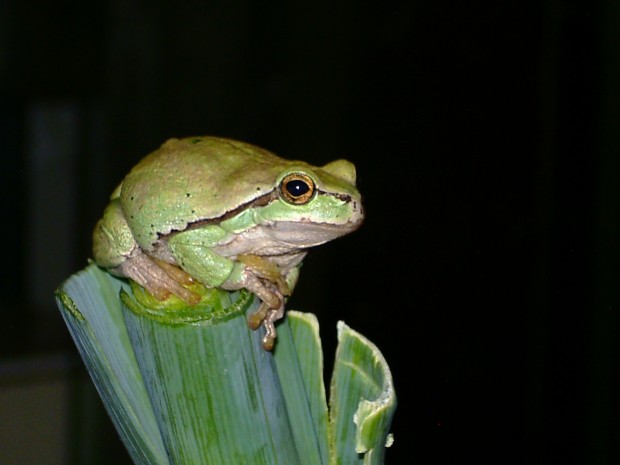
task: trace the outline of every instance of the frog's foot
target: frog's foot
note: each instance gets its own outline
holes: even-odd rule
[[[257,310],[253,313],[249,315],[248,320],[248,325],[252,330],[256,330],[262,325],[265,320],[270,309],[268,305],[262,302]]]
[[[276,264],[261,256],[250,254],[242,254],[237,256],[237,260],[245,265],[246,269],[259,278],[269,281],[275,284],[280,294],[286,296],[290,295],[290,290],[280,270]]]
[[[257,311],[251,314],[248,318],[248,324],[251,329],[254,330],[258,329],[261,325],[265,327],[265,334],[262,340],[263,348],[269,352],[273,349],[277,335],[274,323],[281,318],[279,315],[281,309],[273,309],[263,302]]]
[[[246,288],[255,294],[262,302],[257,311],[248,316],[248,326],[253,330],[257,330],[260,326],[264,326],[266,331],[262,341],[264,349],[269,351],[273,349],[277,335],[274,323],[284,316],[284,297],[273,282],[262,280],[252,275],[247,279]]]
[[[165,300],[170,294],[174,294],[190,305],[196,305],[200,300],[200,296],[185,288],[182,284],[189,284],[194,280],[182,270],[170,264],[151,258],[138,249],[131,256],[117,267],[116,271],[122,275],[131,279],[143,287],[158,300]]]
[[[188,285],[194,283],[195,281],[193,277],[190,274],[178,267],[160,259],[152,258],[153,262],[158,266],[164,270],[167,274],[180,284],[184,285]]]

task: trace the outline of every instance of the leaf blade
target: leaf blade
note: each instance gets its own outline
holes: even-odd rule
[[[327,406],[323,377],[323,358],[317,318],[312,314],[288,310],[285,323],[278,327],[278,340],[274,356],[288,411],[298,449],[306,464],[327,464],[328,457],[327,424],[328,419]]]
[[[137,302],[130,303],[124,295],[123,300],[127,305],[126,319],[129,335],[136,354],[171,463],[175,465],[237,463],[250,465],[293,464],[302,463],[298,455],[288,419],[283,408],[284,402],[272,355],[261,348],[261,332],[251,332],[248,328],[244,311],[234,318],[227,318],[217,323],[168,324],[146,312],[141,312]],[[252,305],[242,309],[250,313],[257,308],[259,301],[252,297]]]
[[[385,446],[389,444],[389,430],[396,405],[396,398],[391,375],[388,365],[377,347],[360,334],[354,331],[342,322],[338,322],[338,346],[330,390],[330,422],[331,464],[344,465],[382,465],[384,458]]]
[[[64,320],[112,421],[121,436],[132,459],[135,464],[170,465],[159,432],[148,397],[144,388],[142,377],[133,354],[122,316],[118,294],[124,283],[99,269],[93,264],[70,277],[56,292],[56,301]]]

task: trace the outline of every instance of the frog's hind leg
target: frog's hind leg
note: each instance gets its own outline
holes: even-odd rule
[[[107,269],[113,274],[132,279],[146,289],[159,300],[163,300],[171,294],[175,294],[189,304],[196,304],[201,298],[181,285],[191,283],[191,278],[187,273],[172,265],[150,257],[143,252],[136,242],[126,221],[118,198],[114,198],[104,212],[104,216],[97,224],[93,233],[93,258],[98,265]]]
[[[120,264],[114,271],[118,274],[130,278],[143,287],[156,298],[159,300],[165,300],[170,294],[174,294],[189,304],[195,304],[199,302],[200,296],[185,288],[179,281],[187,283],[187,278],[179,275],[171,270],[172,265],[167,264],[163,267],[155,260],[146,255],[141,249],[135,249],[129,258]]]

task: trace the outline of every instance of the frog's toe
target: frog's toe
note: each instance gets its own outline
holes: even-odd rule
[[[165,270],[149,257],[141,251],[133,254],[133,255],[119,266],[120,274],[133,280],[144,288],[158,300],[164,300],[168,298],[170,294],[174,294],[187,303],[191,305],[197,304],[200,300],[200,296],[187,289]]]
[[[177,266],[171,264],[160,259],[153,259],[153,261],[178,283],[184,285],[189,285],[195,282],[194,278],[188,273],[182,269]]]
[[[262,302],[258,309],[248,317],[248,325],[250,329],[255,330],[259,328],[263,323],[267,315],[269,310],[269,306],[263,302]]]
[[[248,325],[252,330],[256,330],[262,325],[265,329],[265,334],[262,340],[263,348],[269,351],[273,349],[277,335],[274,323],[281,318],[284,310],[283,304],[280,308],[275,309],[271,308],[264,301],[259,307],[259,309],[248,317]]]
[[[266,332],[262,340],[263,348],[268,351],[270,351],[273,349],[277,335],[274,323],[279,318],[278,314],[278,310],[270,309],[267,314],[263,322]]]
[[[272,323],[271,327],[273,328],[272,331],[272,335],[268,333],[263,337],[262,344],[264,350],[268,351],[272,351],[275,344],[276,336],[275,328]]]

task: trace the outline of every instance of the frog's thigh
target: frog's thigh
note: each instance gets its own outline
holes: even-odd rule
[[[236,262],[215,252],[211,249],[226,233],[217,226],[208,226],[206,227],[187,231],[171,236],[167,242],[178,265],[193,277],[208,287],[220,287],[230,276]]]
[[[201,298],[184,287],[170,274],[155,261],[143,253],[141,249],[137,248],[129,259],[126,260],[117,267],[116,271],[122,275],[132,279],[146,289],[159,300],[165,300],[171,292],[190,304],[196,304]]]
[[[136,242],[123,214],[118,199],[114,199],[105,210],[103,216],[99,221],[96,226],[93,233],[93,257],[96,263],[101,266],[107,268],[115,268],[125,261],[137,247]]]

